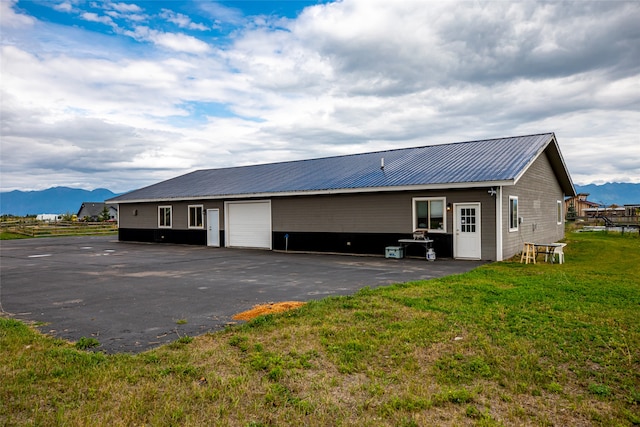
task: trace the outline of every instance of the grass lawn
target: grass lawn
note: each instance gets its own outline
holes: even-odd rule
[[[567,233],[566,264],[523,265],[516,261],[490,264],[463,275],[361,291],[353,296],[328,298],[282,314],[264,316],[222,332],[195,337],[184,337],[169,345],[137,355],[109,355],[82,349],[96,343],[84,339],[76,345],[43,336],[24,324],[7,317],[0,317],[0,425],[213,425],[248,426],[314,425],[425,426],[433,425],[524,426],[640,426],[640,237],[599,233]]]
[[[9,240],[22,239],[29,238],[31,237],[20,234],[5,231],[1,231],[3,232],[0,232],[0,240]]]

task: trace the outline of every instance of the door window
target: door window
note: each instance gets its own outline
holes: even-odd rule
[[[460,232],[467,233],[476,233],[476,208],[462,208],[460,211],[461,215],[460,216]]]

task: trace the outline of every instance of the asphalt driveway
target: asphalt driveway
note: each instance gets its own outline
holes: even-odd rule
[[[194,246],[147,244],[118,242],[113,236],[69,237],[4,241],[0,242],[0,304],[5,313],[22,320],[41,322],[40,330],[55,337],[75,341],[82,337],[94,337],[101,343],[100,350],[110,353],[121,352],[138,352],[173,341],[184,335],[196,335],[221,329],[233,321],[231,316],[263,303],[285,301],[308,301],[334,295],[347,295],[367,286],[372,288],[395,283],[439,277],[467,271],[479,266],[482,262],[441,259],[431,262],[421,259],[386,259],[382,257],[370,257],[293,253]]]

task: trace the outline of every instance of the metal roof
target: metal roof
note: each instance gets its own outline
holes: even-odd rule
[[[206,199],[297,194],[312,194],[366,191],[389,191],[413,188],[435,188],[504,185],[513,185],[539,155],[546,151],[565,194],[572,196],[575,192],[553,133],[542,134],[417,147],[315,159],[216,169],[199,170],[112,198],[108,202],[122,203],[148,201]],[[384,168],[380,167],[383,158]]]

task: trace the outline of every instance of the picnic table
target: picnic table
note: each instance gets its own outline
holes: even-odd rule
[[[544,253],[545,255],[545,262],[549,261],[553,264],[555,261],[555,256],[558,255],[558,264],[564,264],[564,254],[563,250],[567,243],[537,243],[525,242],[521,258],[521,263],[524,262],[527,264],[531,262],[535,264],[538,255]]]

